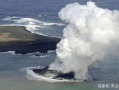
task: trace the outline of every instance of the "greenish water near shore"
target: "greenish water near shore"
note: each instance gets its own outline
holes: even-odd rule
[[[98,90],[97,86],[96,86],[92,84],[87,82],[88,83],[70,83],[72,82],[66,83],[53,83],[41,81],[27,80],[25,78],[23,79],[17,77],[9,76],[5,75],[7,76],[0,76],[0,90]]]
[[[41,57],[42,56],[35,56],[34,54],[18,55],[14,54],[14,52],[10,52],[2,53],[0,55],[0,90],[118,90],[118,87],[117,89],[111,88],[98,88],[98,85],[101,84],[115,84],[115,85],[119,83],[119,79],[118,81],[119,75],[119,71],[118,73],[119,68],[118,64],[119,62],[117,57],[115,57],[109,56],[111,57],[109,61],[108,59],[108,63],[106,60],[97,62],[98,66],[98,67],[93,66],[95,67],[91,70],[93,71],[92,73],[93,75],[91,76],[97,79],[97,80],[86,82],[50,82],[40,81],[35,79],[33,80],[28,80],[30,79],[26,78],[27,74],[26,71],[22,70],[25,68],[40,66],[47,66],[54,61],[56,57],[56,53],[53,51],[49,51],[49,53],[48,53]]]

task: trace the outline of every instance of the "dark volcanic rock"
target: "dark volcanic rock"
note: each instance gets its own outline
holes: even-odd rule
[[[42,75],[46,74],[48,72],[53,73],[57,73],[55,71],[47,69],[49,68],[47,65],[47,67],[40,69],[33,69],[33,72],[38,73],[36,74]]]
[[[47,65],[47,67],[40,69],[32,69],[34,73],[41,75],[44,75],[50,73],[56,75],[53,79],[61,79],[59,80],[64,79],[76,79],[74,77],[75,73],[74,72],[64,73],[59,72],[52,70],[47,69],[49,68]]]
[[[74,74],[75,76],[74,72],[70,72],[68,73],[60,73],[54,78],[58,78],[69,79],[74,79]]]
[[[34,41],[30,41],[22,42],[7,42],[1,43],[0,41],[0,52],[13,51],[15,51],[16,54],[25,54],[35,52],[40,52],[45,53],[49,50],[55,50],[56,48],[56,44],[59,43],[54,41],[50,42],[42,42],[38,40]]]
[[[29,31],[27,31],[25,27],[21,26],[0,26],[0,52],[12,51],[16,51],[14,52],[18,54],[23,54],[35,52],[40,52],[45,53],[49,50],[55,50],[56,48],[56,44],[61,40],[58,38],[45,36],[39,35],[32,33]]]

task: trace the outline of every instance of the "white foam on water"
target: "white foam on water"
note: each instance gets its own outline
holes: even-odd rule
[[[56,52],[56,50],[48,50],[48,53],[52,53]]]
[[[43,15],[38,15],[38,17],[41,17]]]
[[[9,51],[5,52],[0,52],[0,54],[10,54],[15,55],[15,51]]]
[[[43,34],[38,32],[38,30],[40,30],[40,28],[49,28],[47,27],[55,25],[58,26],[63,26],[66,24],[58,23],[54,23],[46,22],[32,18],[24,18],[13,16],[8,16],[4,18],[3,17],[3,21],[11,21],[14,23],[10,24],[5,24],[8,25],[13,26],[11,25],[18,26],[25,26],[27,30],[32,32],[33,33],[39,34],[41,35]],[[3,26],[3,25],[2,24],[2,26]]]
[[[55,25],[60,26],[64,26],[64,24],[60,23],[43,23],[43,25],[48,26]]]
[[[40,56],[40,58],[44,58],[49,56],[47,55],[44,55]]]

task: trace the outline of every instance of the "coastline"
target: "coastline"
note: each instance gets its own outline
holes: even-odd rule
[[[16,54],[24,54],[36,52],[46,53],[49,50],[55,50],[56,48],[57,43],[60,41],[60,38],[53,37],[40,35],[29,32],[31,31],[25,30],[27,29],[23,26],[0,26],[0,52],[15,51]]]

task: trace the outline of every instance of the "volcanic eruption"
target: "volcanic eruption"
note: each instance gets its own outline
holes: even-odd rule
[[[67,23],[67,26],[64,28],[63,33],[63,37],[59,43],[58,42],[56,51],[57,57],[54,63],[51,64],[49,69],[52,70],[56,70],[56,71],[64,73],[73,72],[75,73],[75,79],[82,80],[89,80],[88,67],[98,60],[103,60],[104,57],[116,51],[117,48],[119,43],[119,11],[115,10],[111,11],[111,10],[101,8],[96,6],[97,5],[93,2],[89,1],[86,5],[81,5],[78,3],[77,2],[70,4],[66,5],[64,8],[63,7],[59,13],[59,18]]]

